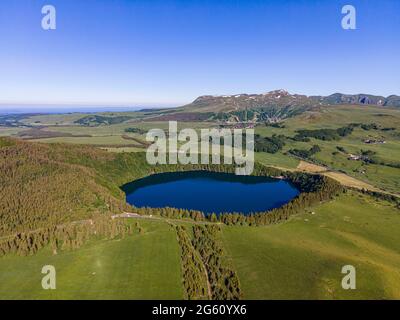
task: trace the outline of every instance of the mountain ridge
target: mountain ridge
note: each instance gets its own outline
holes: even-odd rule
[[[298,94],[292,94],[285,90],[281,89],[259,94],[248,94],[244,93],[231,95],[204,95],[197,98],[191,103],[175,109],[179,113],[186,113],[191,115],[194,113],[210,113],[209,120],[216,120],[232,122],[252,121],[255,122],[278,122],[286,118],[292,117],[307,111],[318,111],[321,107],[341,105],[364,105],[384,107],[400,107],[400,96],[395,95],[391,95],[387,97],[367,94],[347,94],[337,93],[327,96],[309,96]],[[173,119],[173,114],[167,117]]]
[[[346,94],[337,92],[327,96],[319,95],[313,95],[309,96],[300,94],[292,94],[283,89],[279,89],[260,94],[250,94],[244,93],[229,95],[203,95],[198,97],[191,103],[182,107],[185,107],[207,103],[224,100],[236,100],[242,98],[246,98],[254,100],[256,99],[273,100],[277,102],[279,101],[296,100],[307,100],[311,103],[320,103],[325,105],[348,104],[370,105],[385,106],[391,106],[400,107],[400,96],[396,95],[390,95],[386,97],[382,96],[362,93],[356,94]]]

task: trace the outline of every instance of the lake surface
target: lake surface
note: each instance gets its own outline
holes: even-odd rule
[[[213,213],[236,212],[247,213],[264,211],[282,206],[298,195],[299,191],[287,181],[265,177],[243,176],[238,176],[231,174],[207,172],[202,171],[164,173],[150,176],[125,185],[123,189],[128,203],[137,207],[173,207],[177,208],[199,210],[205,213]]]

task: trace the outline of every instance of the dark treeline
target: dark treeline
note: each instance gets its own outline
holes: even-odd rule
[[[135,233],[141,233],[144,231],[137,222],[134,224],[128,224],[121,219],[112,219],[109,217],[95,217],[97,218],[50,228],[45,228],[30,232],[22,233],[0,240],[0,256],[8,254],[15,254],[23,256],[32,255],[36,253],[41,249],[50,246],[54,255],[60,250],[64,251],[69,250],[78,249],[90,239],[107,239],[124,238]]]
[[[128,127],[130,128],[126,128],[123,130],[127,133],[136,133],[142,135],[142,134],[146,134],[147,132],[147,131],[140,128],[132,127]]]
[[[165,208],[158,208],[144,207],[142,208],[134,208],[135,213],[143,215],[151,215],[160,216],[165,218],[178,219],[191,219],[195,221],[202,221],[206,220],[203,212],[194,210],[190,210],[177,208],[163,207]]]
[[[219,225],[193,225],[193,243],[194,247],[200,255],[204,264],[206,267],[213,300],[237,300],[241,298],[241,291],[238,277],[235,271],[228,266],[224,258],[224,254],[222,246],[219,241],[218,236],[220,229]]]
[[[254,134],[254,151],[257,152],[265,152],[273,154],[276,153],[282,149],[285,144],[285,141],[286,137],[282,135],[278,135],[274,134],[270,137],[264,137],[258,134]],[[224,139],[220,139],[218,142],[221,146],[225,143]],[[242,135],[242,139],[246,141],[246,135],[244,132]],[[214,142],[212,138],[213,137],[209,137],[210,144]]]
[[[394,127],[382,127],[378,124],[374,123],[365,124],[361,123],[360,124],[356,124],[354,125],[360,126],[363,130],[367,131],[374,130],[389,131],[393,131],[397,129]]]
[[[284,123],[280,122],[274,122],[272,123],[266,122],[265,125],[267,127],[279,128],[282,129],[286,127]]]
[[[397,128],[391,127],[384,128],[379,125],[375,123],[366,124],[360,123],[352,123],[348,125],[337,129],[318,129],[310,130],[306,129],[302,130],[298,130],[296,135],[292,138],[296,141],[307,141],[311,140],[308,138],[313,138],[326,141],[338,140],[342,137],[348,136],[353,132],[354,128],[360,127],[362,129],[366,131],[375,130],[388,131],[392,131]]]
[[[257,152],[265,152],[273,154],[276,153],[282,149],[285,144],[285,137],[282,135],[273,135],[270,137],[263,137],[258,134],[257,133],[254,137],[255,141],[254,150]]]
[[[192,241],[188,234],[188,230],[183,226],[174,226],[181,249],[181,257],[183,280],[183,284],[185,291],[185,298],[190,300],[197,299],[230,300],[237,300],[241,298],[241,291],[238,277],[236,273],[226,262],[223,249],[218,238],[220,230],[218,225],[211,224],[207,225],[193,225],[193,234]]]
[[[185,290],[185,299],[192,300],[205,299],[209,299],[209,296],[207,282],[207,272],[202,262],[200,255],[194,248],[184,226],[174,226],[176,231],[179,244],[181,248],[181,263],[183,279],[183,286]]]
[[[300,158],[307,159],[308,159],[312,156],[321,151],[321,148],[317,145],[312,146],[309,150],[297,149],[292,149],[287,152],[289,153]]]
[[[350,125],[336,129],[326,129],[302,130],[298,130],[296,135],[292,138],[296,141],[303,141],[308,142],[312,138],[325,141],[338,140],[342,137],[349,135],[353,132],[353,130],[356,125],[351,123]]]

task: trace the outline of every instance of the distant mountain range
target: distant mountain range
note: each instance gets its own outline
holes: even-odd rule
[[[351,95],[336,93],[326,97],[320,96],[312,96],[308,98],[313,99],[320,101],[324,104],[330,105],[347,104],[372,105],[394,107],[400,107],[400,96],[392,95],[387,97],[370,95],[368,94],[361,94]]]
[[[375,106],[381,108],[400,108],[400,96],[394,95],[386,97],[367,94],[360,94],[352,95],[337,93],[327,96],[309,96],[297,94],[291,94],[285,90],[276,90],[261,94],[243,94],[215,96],[211,95],[200,96],[191,103],[180,107],[172,108],[141,109],[137,110],[127,109],[140,112],[141,116],[127,113],[120,113],[113,110],[113,114],[104,114],[92,112],[75,121],[75,123],[86,126],[93,126],[117,124],[135,119],[145,121],[167,121],[171,120],[182,121],[217,121],[223,123],[254,122],[260,122],[275,123],[308,111],[313,112],[318,112],[325,108],[343,105]],[[12,127],[25,126],[21,120],[31,115],[27,113],[11,114],[0,114],[0,126]]]
[[[190,104],[183,107],[185,108],[200,109],[206,109],[211,111],[220,110],[227,110],[249,108],[258,108],[276,106],[284,107],[289,106],[302,105],[306,106],[352,104],[400,107],[400,96],[392,95],[388,97],[370,95],[368,94],[360,94],[352,95],[337,93],[327,96],[310,96],[295,94],[291,94],[284,90],[276,90],[263,94],[244,94],[215,96],[207,95],[199,97]]]
[[[182,120],[184,113],[193,120],[193,113],[203,113],[202,119],[207,118],[210,120],[222,120],[235,122],[246,121],[259,121],[275,122],[311,110],[317,110],[324,106],[347,105],[372,105],[384,107],[400,107],[400,96],[392,95],[387,97],[364,94],[350,95],[337,93],[327,96],[310,96],[295,94],[291,94],[284,90],[276,90],[262,94],[245,94],[214,96],[210,95],[201,96],[188,105],[175,109],[180,115],[177,120]],[[168,115],[164,115],[160,120],[174,119],[177,115],[170,112]]]

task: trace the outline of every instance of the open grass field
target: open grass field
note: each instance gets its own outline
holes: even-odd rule
[[[24,130],[20,128],[16,128],[2,127],[0,125],[0,136],[10,136],[16,134],[21,131],[23,131]]]
[[[306,213],[294,217],[284,224],[258,228],[246,227],[223,227],[223,239],[233,264],[238,272],[245,299],[400,299],[400,232],[400,212],[388,203],[357,194],[342,196],[335,200],[311,209],[316,214]],[[357,290],[343,290],[341,286],[342,275],[341,270],[344,265],[353,265],[357,272]]]
[[[183,299],[180,263],[180,250],[174,230],[162,221],[139,221],[145,231],[144,235],[136,234],[122,240],[102,240],[92,241],[76,251],[61,252],[53,256],[48,250],[44,250],[33,256],[25,257],[7,256],[0,259],[0,299]],[[40,271],[44,265],[53,265],[57,272],[57,290],[43,290],[40,283],[43,276]]]
[[[296,169],[298,166],[300,162],[299,160],[293,157],[286,156],[279,152],[275,154],[272,154],[264,152],[258,152],[256,153],[255,154],[255,161],[265,165],[267,166],[271,166],[283,169]]]

